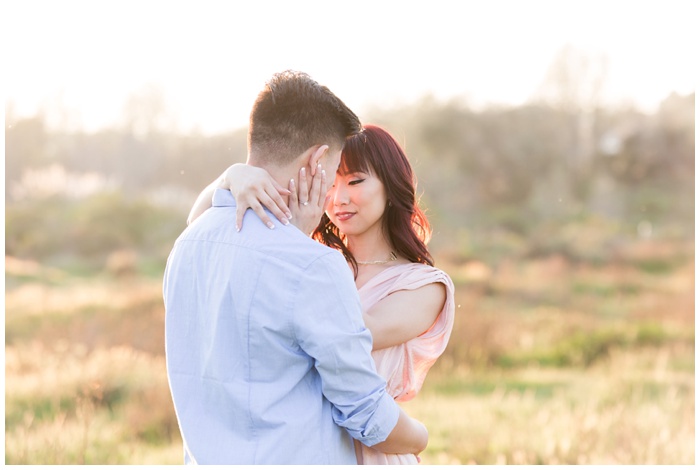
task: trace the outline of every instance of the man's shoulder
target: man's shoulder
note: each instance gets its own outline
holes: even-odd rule
[[[280,237],[272,237],[274,241],[280,240],[282,242],[273,246],[267,251],[272,255],[282,256],[291,260],[295,260],[293,263],[300,267],[306,267],[315,264],[326,264],[330,266],[347,268],[344,258],[340,252],[320,243],[292,227],[282,227]]]
[[[332,269],[349,270],[343,255],[338,251],[314,240],[292,225],[286,226],[278,223],[274,229],[269,229],[251,210],[246,213],[241,230],[237,231],[235,227],[235,207],[213,207],[208,210],[183,231],[176,243],[183,241],[195,242],[197,246],[201,245],[222,244],[230,245],[232,250],[239,248],[256,251],[261,257],[272,257],[284,261],[293,270],[304,270],[314,264],[327,265]]]

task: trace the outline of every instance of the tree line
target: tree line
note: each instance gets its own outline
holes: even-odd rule
[[[561,102],[534,101],[518,107],[493,107],[476,111],[460,100],[441,101],[428,96],[416,102],[396,108],[370,110],[364,121],[384,126],[402,143],[417,173],[419,194],[436,231],[434,242],[437,247],[453,245],[461,230],[486,233],[495,228],[528,237],[541,224],[594,214],[636,226],[644,220],[659,227],[672,224],[687,236],[693,235],[694,199],[694,94],[683,96],[671,93],[651,115],[630,107],[619,109],[565,105]],[[29,172],[57,165],[71,174],[94,174],[111,183],[111,188],[133,199],[162,187],[174,194],[179,191],[191,198],[229,165],[246,159],[246,128],[212,136],[172,133],[154,126],[138,131],[135,125],[102,130],[96,133],[51,131],[42,115],[16,119],[9,110],[6,114],[6,206],[12,207],[31,195],[31,191],[18,191]],[[132,122],[144,118],[135,114]]]

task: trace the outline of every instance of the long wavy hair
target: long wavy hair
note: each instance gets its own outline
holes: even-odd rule
[[[346,174],[357,172],[372,173],[384,184],[387,202],[382,219],[382,226],[386,237],[395,253],[413,262],[434,266],[434,261],[427,248],[432,232],[426,216],[419,206],[416,194],[416,178],[412,168],[402,148],[389,132],[376,125],[366,125],[360,133],[347,138],[343,149],[339,173]],[[346,238],[331,221],[325,212],[312,237],[330,247],[340,250],[351,265],[356,277],[358,272],[357,261],[347,247]]]

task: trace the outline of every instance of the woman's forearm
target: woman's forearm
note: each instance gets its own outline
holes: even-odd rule
[[[188,216],[187,223],[191,223],[212,205],[212,198],[217,188],[230,191],[237,201],[236,220],[236,228],[241,229],[243,216],[248,208],[252,209],[269,228],[275,227],[270,218],[265,212],[264,207],[268,208],[279,221],[286,225],[292,216],[282,196],[290,196],[290,191],[280,186],[265,169],[241,163],[237,163],[232,165],[223,172],[221,176],[208,185],[198,196]]]
[[[417,455],[427,447],[428,441],[428,432],[426,427],[420,422],[409,416],[402,410],[400,410],[399,420],[394,428],[385,441],[372,446],[374,449],[384,453],[401,454],[413,454]]]

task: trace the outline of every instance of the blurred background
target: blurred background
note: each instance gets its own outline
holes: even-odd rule
[[[335,92],[367,123],[383,125],[402,143],[417,173],[419,194],[435,231],[429,249],[456,284],[457,322],[448,349],[430,373],[422,393],[404,408],[427,425],[432,436],[422,462],[429,464],[690,464],[695,462],[694,184],[695,176],[695,87],[697,76],[696,2],[688,0],[630,1],[415,1],[293,2],[31,1],[2,3],[5,100],[5,464],[179,464],[182,460],[181,442],[165,374],[161,282],[166,258],[199,191],[231,164],[246,161],[247,117],[254,98],[272,73],[287,69],[303,70]]]

